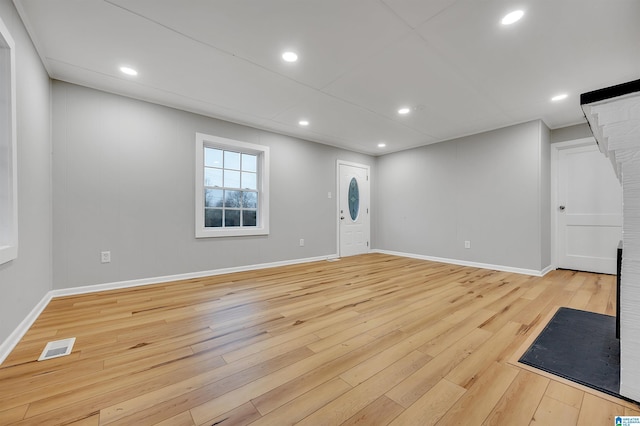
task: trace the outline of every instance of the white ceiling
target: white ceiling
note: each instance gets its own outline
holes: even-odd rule
[[[364,153],[378,155],[540,118],[552,129],[585,121],[578,101],[581,93],[640,78],[640,0],[174,0],[14,0],[51,77],[58,79]],[[524,18],[510,27],[499,24],[503,15],[515,9],[525,10]],[[284,50],[296,50],[300,60],[293,65],[280,58]],[[118,69],[126,64],[140,71],[137,77],[126,77]],[[554,103],[549,98],[566,91],[568,99]],[[401,106],[411,106],[412,112],[402,117],[396,113]],[[311,122],[306,128],[297,124],[303,117]],[[383,141],[387,148],[376,147]]]

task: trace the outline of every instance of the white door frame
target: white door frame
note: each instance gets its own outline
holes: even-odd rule
[[[596,145],[595,137],[588,137],[559,143],[553,143],[551,146],[551,227],[551,270],[557,269],[559,263],[558,260],[558,216],[557,218],[559,202],[558,197],[559,161],[560,151],[568,149],[586,146]]]
[[[371,179],[370,166],[365,164],[357,163],[338,159],[336,163],[336,245],[336,254],[339,258],[341,254],[340,251],[340,199],[341,195],[340,184],[340,166],[344,165],[362,168],[366,169],[369,177],[368,186],[369,184],[369,191],[368,198],[369,206],[367,207],[369,210],[369,219],[368,223],[369,229],[368,233],[369,235],[369,240],[371,240],[371,215],[372,207],[371,209],[372,202]],[[369,244],[369,253],[371,250],[371,244]]]

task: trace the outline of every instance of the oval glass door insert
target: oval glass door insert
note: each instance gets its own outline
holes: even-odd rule
[[[348,195],[348,204],[350,216],[353,221],[356,221],[359,211],[359,190],[357,181],[355,177],[353,177],[350,182],[349,186]]]

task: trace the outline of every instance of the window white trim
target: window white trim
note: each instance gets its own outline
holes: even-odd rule
[[[264,235],[269,235],[269,147],[220,137],[200,133],[196,133],[195,149],[195,238],[224,237]],[[205,146],[239,151],[258,155],[258,222],[256,227],[239,227],[215,228],[205,227],[204,218],[204,150]]]
[[[0,264],[6,263],[18,257],[18,227],[17,204],[17,155],[16,132],[16,98],[15,75],[15,43],[3,21],[0,18],[0,74],[1,78],[0,83]]]

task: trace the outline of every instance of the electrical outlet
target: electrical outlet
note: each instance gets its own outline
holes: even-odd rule
[[[331,199],[332,197],[332,193],[330,192],[328,192],[328,199]]]
[[[304,246],[304,239],[300,239],[299,242],[299,246],[302,247]]]
[[[111,261],[111,255],[110,251],[104,251],[102,252],[101,253],[101,263],[110,263]]]
[[[470,241],[466,240],[464,243],[465,250],[466,249],[470,249],[471,245],[470,246]]]

